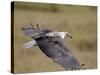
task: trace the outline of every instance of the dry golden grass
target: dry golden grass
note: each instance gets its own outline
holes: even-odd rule
[[[21,27],[24,25],[28,25],[31,23],[34,25],[39,24],[41,28],[45,28],[54,30],[63,31],[67,31],[71,33],[73,37],[73,39],[65,39],[65,46],[70,48],[74,56],[78,59],[81,64],[85,64],[86,65],[82,68],[85,69],[93,69],[97,68],[97,31],[97,11],[96,7],[82,6],[64,5],[51,5],[47,4],[47,5],[42,4],[38,4],[38,6],[35,2],[35,4],[21,3],[15,3],[14,18],[14,53],[14,57],[15,73],[19,73],[36,72],[41,72],[60,71],[64,71],[64,69],[60,66],[55,63],[50,59],[37,47],[35,47],[28,49],[23,48],[22,45],[27,42],[31,40],[32,39],[24,35],[21,31]]]

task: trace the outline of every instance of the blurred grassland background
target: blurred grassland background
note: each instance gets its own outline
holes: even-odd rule
[[[78,60],[81,63],[79,64],[84,64],[86,65],[82,68],[85,69],[93,69],[97,68],[97,7],[95,6],[88,6],[74,5],[50,4],[36,3],[18,2],[14,2],[14,65],[15,73],[20,73],[39,72],[43,72],[60,71],[64,71],[64,68],[63,68],[55,63],[50,59],[40,50],[38,46],[27,49],[23,48],[22,45],[27,42],[31,41],[31,38],[28,37],[24,35],[21,31],[21,27],[26,25],[30,25],[31,22],[34,26],[37,24],[42,28],[50,29],[58,31],[66,31],[71,33],[73,38],[71,39],[67,38],[67,40],[65,37],[65,46],[70,48],[73,54]]]

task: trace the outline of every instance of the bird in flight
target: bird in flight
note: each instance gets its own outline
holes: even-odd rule
[[[22,32],[27,36],[31,37],[32,39],[33,40],[29,42],[24,44],[23,47],[28,48],[30,48],[34,46],[39,46],[40,50],[48,57],[52,59],[53,61],[67,70],[77,70],[81,68],[81,66],[77,59],[74,57],[70,49],[66,47],[65,47],[64,43],[64,39],[65,37],[69,37],[72,38],[71,34],[67,32],[62,32],[46,29],[40,29],[39,25],[37,23],[37,28],[35,28],[32,24],[29,26],[25,26],[21,28]]]

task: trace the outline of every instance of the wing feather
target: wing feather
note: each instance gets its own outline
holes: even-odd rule
[[[43,52],[49,57],[53,59],[54,61],[55,62],[65,68],[66,70],[70,69],[74,70],[72,69],[79,69],[80,67],[80,65],[76,58],[75,58],[70,50],[64,46],[63,41],[63,39],[59,37],[54,37],[52,38],[43,39],[38,41],[37,40],[38,45]]]
[[[27,27],[22,27],[22,29],[21,29],[23,33],[27,36],[32,37],[32,39],[34,39],[42,37],[46,35],[47,33],[52,32],[52,30],[44,29],[40,29],[34,28],[31,26],[25,26]]]

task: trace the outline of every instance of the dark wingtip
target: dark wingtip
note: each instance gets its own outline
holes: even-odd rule
[[[34,29],[34,26],[31,22],[30,24]]]
[[[38,29],[40,29],[39,25],[38,24],[36,25]]]
[[[24,28],[21,28],[21,30],[24,30]]]
[[[72,36],[69,37],[72,39]]]
[[[81,66],[85,66],[85,64],[81,64]]]

